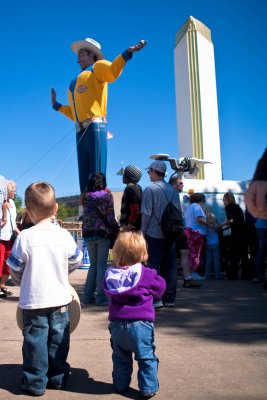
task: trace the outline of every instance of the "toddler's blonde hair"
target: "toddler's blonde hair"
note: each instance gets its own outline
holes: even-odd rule
[[[114,245],[112,253],[115,266],[128,266],[133,265],[137,263],[145,263],[148,258],[147,245],[145,240],[141,232],[140,233],[134,232],[124,232],[120,233]]]
[[[213,225],[216,226],[218,225],[216,217],[212,212],[207,212],[206,216],[206,220],[208,223]]]

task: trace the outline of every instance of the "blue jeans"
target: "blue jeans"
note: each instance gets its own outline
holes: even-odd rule
[[[256,258],[256,263],[254,275],[254,278],[261,279],[263,279],[265,275],[266,260],[267,244],[267,229],[262,228],[258,228],[256,229],[259,241],[258,244],[258,252]]]
[[[205,276],[208,280],[210,277],[212,265],[213,263],[216,278],[219,279],[221,278],[221,271],[220,252],[219,245],[217,244],[207,244],[206,247],[206,257],[205,272]]]
[[[146,239],[148,247],[149,258],[148,259],[148,265],[149,267],[157,270],[158,274],[164,278],[166,282],[166,289],[164,293],[162,298],[163,302],[175,302],[176,297],[177,279],[177,270],[176,257],[175,242],[170,244],[167,240],[154,238],[146,235]]]
[[[24,323],[23,334],[24,338],[22,350],[23,356],[23,366],[22,389],[26,390],[34,394],[40,395],[44,393],[48,380],[52,386],[57,389],[64,387],[70,371],[70,367],[66,360],[68,355],[70,339],[69,324],[69,306],[30,310],[23,310],[23,325]]]
[[[106,177],[107,151],[107,141],[106,137],[107,129],[107,124],[102,122],[100,123],[94,123],[90,124],[88,128],[76,134],[77,152],[78,161],[79,177],[80,188],[81,192],[85,192],[89,176],[93,173],[98,172],[102,172]]]
[[[89,255],[90,260],[90,264],[84,289],[84,304],[93,303],[95,299],[96,305],[100,305],[107,302],[107,299],[102,285],[104,277],[107,267],[107,261],[109,252],[109,248],[110,240],[105,238],[97,240],[91,241],[90,240],[87,244]]]
[[[133,370],[133,364],[132,353],[134,354],[134,358],[138,363],[138,385],[141,393],[155,393],[159,388],[159,383],[157,378],[158,366],[159,361],[155,353],[154,336],[154,325],[152,322],[137,320],[122,320],[118,321],[112,321],[109,326],[109,330],[111,334],[111,346],[113,351],[112,355],[113,365],[113,373],[112,373],[114,385],[119,392],[123,392],[129,387]]]

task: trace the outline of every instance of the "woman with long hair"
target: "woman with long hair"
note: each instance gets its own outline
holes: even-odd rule
[[[223,197],[223,202],[225,207],[226,217],[226,221],[220,226],[224,229],[231,228],[230,245],[230,251],[229,255],[230,267],[228,267],[226,272],[228,279],[237,279],[241,263],[242,257],[244,256],[246,247],[246,228],[244,214],[240,206],[236,202],[234,195],[230,192],[226,192]]]
[[[86,192],[83,196],[82,200],[83,212],[83,237],[87,245],[90,260],[90,264],[84,289],[84,296],[83,303],[86,304],[94,303],[100,306],[107,305],[107,299],[102,284],[107,265],[107,261],[110,247],[110,227],[119,230],[118,224],[115,218],[113,197],[111,193],[106,190],[106,177],[101,173],[94,173],[89,178]]]

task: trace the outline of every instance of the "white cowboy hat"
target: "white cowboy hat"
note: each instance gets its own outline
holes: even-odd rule
[[[72,333],[77,327],[79,323],[81,313],[81,309],[80,302],[78,295],[74,288],[70,285],[71,294],[72,296],[72,300],[69,307],[69,313],[70,329],[70,333]],[[17,324],[20,330],[24,329],[23,328],[23,311],[18,305],[16,315]]]
[[[104,59],[104,56],[101,50],[101,46],[98,42],[93,39],[89,38],[86,38],[86,39],[79,41],[74,42],[71,44],[71,48],[77,56],[79,52],[82,49],[88,50],[94,53],[98,60]]]

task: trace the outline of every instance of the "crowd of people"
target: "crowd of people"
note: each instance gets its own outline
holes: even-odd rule
[[[116,222],[113,197],[106,184],[106,162],[107,156],[106,137],[107,131],[106,122],[107,84],[118,78],[128,60],[147,43],[142,41],[126,50],[112,62],[105,60],[99,43],[88,38],[71,44],[73,51],[77,54],[81,72],[70,84],[68,93],[69,105],[65,106],[57,102],[55,89],[51,90],[52,107],[76,122],[77,145],[81,199],[83,210],[83,237],[88,249],[91,263],[84,288],[83,303],[109,307],[109,313],[113,368],[112,376],[116,391],[123,393],[129,389],[133,367],[132,353],[138,363],[138,384],[142,397],[149,398],[155,395],[159,389],[158,374],[158,358],[155,352],[154,335],[155,309],[175,306],[177,285],[177,255],[179,251],[184,280],[183,288],[200,288],[205,278],[210,279],[213,265],[216,279],[221,279],[220,250],[223,229],[231,229],[229,256],[226,271],[227,279],[237,279],[241,266],[241,277],[247,278],[249,274],[244,262],[248,245],[254,261],[253,277],[256,282],[263,280],[265,274],[267,218],[266,198],[267,194],[267,149],[259,163],[246,198],[248,208],[246,220],[232,193],[225,193],[223,200],[225,205],[226,221],[219,225],[213,212],[205,203],[205,199],[202,193],[192,193],[184,217],[184,229],[177,230],[177,237],[171,240],[163,233],[162,218],[169,203],[182,214],[179,194],[183,187],[182,179],[178,176],[166,182],[166,162],[159,160],[153,161],[147,168],[151,184],[143,190],[139,184],[142,174],[136,165],[128,165],[124,170],[123,181],[126,185],[122,199],[120,222]],[[25,203],[27,211],[17,226],[14,198],[17,184],[0,176],[1,223],[0,230],[0,297],[12,296],[6,285],[9,275],[20,288],[19,306],[23,314],[22,378],[21,389],[29,395],[42,396],[48,387],[59,390],[65,389],[71,368],[67,360],[70,343],[69,309],[72,298],[68,275],[78,267],[82,259],[82,254],[71,234],[54,222],[58,207],[56,201],[54,188],[48,183],[41,181],[29,185],[25,192]],[[108,268],[107,262],[109,251],[116,236],[113,252],[113,266]],[[254,226],[258,239],[246,235],[247,225]]]
[[[114,385],[119,394],[129,389],[132,371],[132,352],[138,357],[138,382],[142,397],[152,397],[158,390],[159,386],[157,377],[158,359],[155,353],[154,330],[155,310],[162,307],[175,307],[179,258],[181,263],[184,288],[201,288],[205,279],[210,279],[214,268],[215,279],[239,279],[252,279],[256,282],[264,282],[266,262],[266,243],[267,219],[253,217],[247,209],[245,214],[236,202],[233,194],[228,192],[223,195],[226,217],[224,224],[219,224],[210,206],[206,204],[204,194],[191,192],[184,216],[184,228],[174,240],[165,237],[162,229],[161,220],[167,204],[171,203],[182,213],[180,194],[183,190],[183,178],[175,174],[166,182],[166,162],[156,159],[146,169],[151,182],[143,191],[140,185],[141,171],[136,165],[128,165],[123,172],[123,182],[126,186],[122,196],[120,218],[116,221],[112,194],[108,188],[105,175],[99,171],[90,175],[85,191],[81,196],[83,211],[83,237],[89,252],[90,264],[84,288],[83,305],[109,306],[109,329],[111,335]],[[47,385],[57,389],[65,388],[70,369],[67,359],[69,349],[68,306],[70,299],[68,275],[77,268],[82,258],[82,253],[69,233],[54,223],[57,210],[54,189],[48,183],[38,182],[29,186],[25,193],[26,210],[17,222],[14,199],[16,192],[16,183],[8,179],[1,212],[0,247],[1,297],[11,296],[12,292],[6,286],[10,273],[15,283],[20,285],[20,306],[23,310],[24,337],[23,346],[23,370],[22,389],[29,394],[42,395]],[[228,258],[226,264],[222,267],[223,230],[230,229]],[[112,251],[114,266],[108,268],[108,257],[114,233],[117,237]],[[46,331],[45,337],[40,337],[40,328]],[[55,337],[49,333],[54,330],[58,332]],[[32,357],[29,349],[33,349],[36,357]]]
[[[141,170],[135,165],[128,165],[124,170],[122,180],[126,186],[122,197],[119,224],[116,222],[112,195],[106,187],[105,177],[99,173],[93,174],[90,179],[104,179],[104,186],[91,188],[83,197],[84,218],[83,237],[87,242],[91,263],[84,291],[84,304],[107,305],[107,298],[103,296],[103,290],[101,284],[107,267],[110,244],[110,227],[117,232],[140,231],[146,240],[148,252],[147,266],[156,270],[159,275],[164,278],[166,285],[166,290],[160,298],[154,299],[154,308],[171,307],[175,306],[178,272],[177,263],[179,259],[183,275],[183,288],[200,288],[203,284],[205,279],[238,279],[252,279],[256,282],[263,282],[265,273],[265,239],[266,220],[253,218],[247,209],[245,214],[237,203],[233,194],[228,192],[223,195],[226,218],[223,223],[219,224],[213,210],[205,201],[205,196],[201,193],[192,193],[189,197],[189,203],[184,213],[184,230],[176,239],[171,241],[163,235],[161,224],[162,214],[169,201],[182,212],[179,194],[183,191],[183,178],[179,175],[173,174],[167,183],[166,178],[166,162],[159,160],[155,160],[147,168],[151,183],[143,191],[139,183],[142,175]],[[109,198],[109,205],[101,208],[101,215],[98,209],[100,205],[98,197]],[[97,243],[101,246],[105,246],[105,251],[97,250]],[[93,285],[93,290],[88,291],[88,281]],[[99,263],[95,262],[97,253],[99,258]],[[97,300],[100,293],[102,300]],[[223,235],[225,231],[229,231],[227,235]]]

